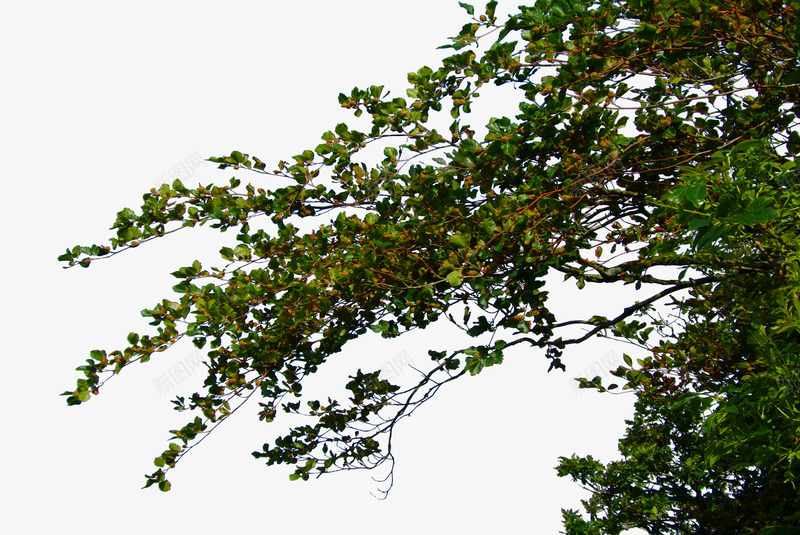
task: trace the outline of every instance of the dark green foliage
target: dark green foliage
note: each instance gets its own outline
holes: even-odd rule
[[[433,395],[442,384],[501,362],[506,349],[517,345],[539,350],[552,369],[565,367],[564,349],[599,335],[615,336],[637,345],[648,355],[616,370],[620,386],[585,379],[584,387],[630,389],[637,397],[636,412],[620,445],[622,460],[605,465],[589,457],[563,458],[558,470],[593,491],[585,513],[565,511],[567,533],[619,533],[636,526],[650,533],[787,533],[800,525],[798,494],[800,339],[799,190],[796,169],[799,83],[797,2],[664,0],[632,2],[553,0],[522,7],[504,23],[496,20],[494,1],[483,12],[463,3],[472,19],[448,45],[454,52],[438,69],[424,67],[409,75],[408,98],[390,98],[382,87],[356,88],[338,101],[368,123],[362,130],[342,123],[322,135],[322,143],[274,166],[240,152],[211,159],[223,168],[248,169],[271,180],[189,188],[178,181],[147,193],[140,209],[119,211],[110,246],[74,247],[60,259],[81,266],[180,229],[204,224],[237,231],[236,242],[219,251],[228,264],[219,270],[194,263],[175,272],[177,297],[144,312],[156,329],[150,335],[131,334],[122,350],[93,352],[68,403],[83,403],[106,379],[134,361],[145,361],[186,335],[208,350],[206,390],[176,401],[177,408],[198,413],[156,460],[159,469],[147,481],[168,490],[164,474],[212,424],[229,416],[234,403],[260,395],[260,419],[270,423],[279,411],[307,414],[312,420],[254,454],[270,463],[295,464],[294,480],[334,470],[376,466],[391,458],[389,436],[398,420]],[[348,384],[350,400],[298,400],[304,378],[368,329],[390,339],[444,318],[476,337],[474,346],[431,349],[432,362],[418,385],[407,391],[358,369]],[[557,271],[578,287],[619,282],[635,285],[642,296],[614,317],[557,318],[550,312],[543,277]],[[489,85],[512,85],[519,90],[519,114],[490,119],[483,135],[465,123],[472,105]],[[360,151],[378,140],[384,148],[380,163],[363,164]],[[440,112],[453,122],[441,132],[431,125]],[[303,232],[297,222],[306,217],[318,222]],[[586,328],[583,336],[567,335],[576,324]]]

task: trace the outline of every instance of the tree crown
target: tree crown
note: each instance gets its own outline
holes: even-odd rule
[[[619,533],[624,525],[677,534],[683,526],[715,526],[755,489],[771,489],[769,505],[784,511],[797,503],[790,489],[797,478],[797,390],[784,379],[796,376],[800,321],[796,154],[798,147],[798,29],[795,2],[666,0],[633,2],[557,0],[522,7],[502,23],[491,0],[477,16],[472,5],[462,4],[472,18],[447,45],[454,52],[437,68],[424,67],[410,74],[407,98],[391,97],[382,87],[356,88],[338,98],[362,126],[339,124],[323,135],[320,144],[274,166],[242,152],[211,158],[222,169],[246,169],[256,174],[253,182],[189,187],[178,180],[145,193],[140,209],[119,211],[110,244],[72,247],[59,259],[80,267],[183,229],[204,225],[236,232],[236,242],[220,250],[224,268],[206,267],[195,261],[175,272],[177,295],[143,312],[156,328],[152,334],[131,333],[124,349],[92,352],[75,389],[65,393],[69,404],[86,402],[111,376],[186,337],[208,352],[205,391],[175,399],[176,409],[196,413],[158,457],[146,483],[169,489],[165,474],[199,440],[251,397],[261,397],[259,419],[270,423],[280,411],[309,415],[310,420],[253,454],[269,463],[295,464],[294,479],[342,469],[377,466],[392,459],[390,437],[396,423],[450,381],[502,362],[505,351],[517,345],[540,349],[552,369],[564,368],[564,349],[602,335],[628,340],[649,355],[616,370],[623,388],[637,393],[637,412],[620,447],[625,460],[606,466],[590,458],[564,458],[559,470],[592,489],[588,522],[573,511],[564,513],[569,533]],[[453,322],[476,341],[462,348],[430,349],[431,363],[416,386],[404,390],[372,372],[355,371],[347,385],[349,400],[300,400],[303,380],[368,329],[390,339],[440,320]],[[544,277],[554,272],[576,285],[633,284],[642,294],[612,318],[590,313],[576,318],[557,318],[549,309]],[[480,129],[466,124],[472,107],[492,85],[514,87],[520,100],[517,116],[492,118]],[[760,527],[797,518],[775,513],[735,524]],[[598,378],[585,378],[582,386],[612,390]],[[670,317],[659,316],[656,306],[671,305]],[[374,146],[383,152],[367,164]]]

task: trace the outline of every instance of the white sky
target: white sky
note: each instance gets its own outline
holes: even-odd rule
[[[444,55],[436,49],[467,20],[455,0],[354,1],[318,2],[69,2],[5,3],[0,12],[0,47],[4,75],[0,86],[0,146],[4,207],[2,326],[6,425],[0,448],[5,497],[0,503],[0,531],[11,533],[163,533],[179,529],[188,534],[234,529],[263,534],[293,528],[300,533],[348,533],[361,528],[383,533],[557,533],[560,527],[560,507],[577,507],[579,486],[554,474],[558,456],[577,452],[612,459],[632,397],[579,392],[564,373],[546,374],[547,361],[538,351],[509,354],[505,364],[451,385],[398,427],[394,449],[397,460],[394,489],[384,502],[369,495],[376,487],[369,472],[336,474],[307,482],[289,482],[290,467],[266,467],[249,454],[272,436],[272,430],[247,413],[236,415],[170,472],[173,491],[139,490],[169,434],[185,417],[171,410],[170,399],[203,381],[199,371],[161,393],[156,384],[178,366],[192,366],[193,348],[185,344],[110,381],[98,399],[71,409],[58,394],[73,387],[79,366],[92,348],[121,348],[128,331],[146,332],[139,311],[171,295],[171,271],[196,259],[213,259],[221,241],[209,233],[173,237],[83,269],[62,270],[55,258],[69,246],[104,242],[118,209],[138,206],[142,194],[192,155],[213,156],[240,149],[272,163],[318,145],[320,134],[351,116],[336,103],[338,92],[383,83],[396,95],[404,95],[407,73]],[[425,365],[428,343],[447,344],[442,330],[432,337],[401,338],[382,344],[370,339],[353,345],[315,379],[317,388],[341,389],[337,374],[384,367],[403,351],[418,365]],[[554,310],[584,316],[622,308],[619,287],[593,297],[568,287]],[[567,353],[568,376],[576,376],[606,356],[619,363],[624,348],[599,343]],[[231,173],[208,166],[192,170],[186,184],[229,178]],[[486,107],[508,114],[515,104],[499,97]]]

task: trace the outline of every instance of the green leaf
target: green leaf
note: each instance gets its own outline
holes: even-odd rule
[[[708,218],[695,218],[689,221],[689,230],[695,230],[702,227],[707,225],[711,220]]]
[[[468,248],[470,240],[470,236],[466,234],[461,233],[457,233],[449,237],[449,241],[453,244],[460,248]]]
[[[689,201],[696,207],[701,207],[706,196],[707,192],[707,186],[704,184],[695,184],[687,188],[685,198]]]
[[[474,15],[474,6],[463,2],[458,2],[459,6],[466,10],[469,15]]]
[[[778,210],[770,208],[761,208],[763,209],[752,210],[746,214],[733,216],[730,218],[740,223],[751,226],[754,225],[767,223],[775,219],[779,214]]]
[[[763,145],[763,141],[759,139],[751,139],[740,142],[733,147],[728,154],[731,156],[739,152],[746,152],[752,149]]]
[[[463,275],[461,270],[454,270],[449,273],[446,278],[448,282],[449,282],[451,286],[456,287],[460,286],[463,282]]]
[[[731,219],[745,225],[754,225],[766,223],[777,218],[779,214],[778,210],[769,205],[773,202],[769,199],[764,197],[757,197],[751,201],[746,214],[732,216]]]
[[[495,14],[496,9],[498,2],[498,0],[490,0],[486,5],[486,15],[489,20],[493,19]]]
[[[447,351],[440,351],[428,350],[428,353],[430,357],[434,360],[440,360],[443,358],[447,355]]]
[[[247,245],[243,244],[238,244],[233,250],[233,254],[237,257],[244,259],[249,259],[251,254],[250,249]]]
[[[800,69],[796,69],[788,74],[784,77],[783,82],[788,85],[800,84]]]

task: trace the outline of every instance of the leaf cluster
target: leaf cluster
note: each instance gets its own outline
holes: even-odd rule
[[[222,269],[193,263],[175,272],[177,296],[143,312],[156,328],[152,334],[131,334],[122,350],[93,352],[74,391],[65,392],[68,404],[84,403],[111,376],[186,337],[207,351],[205,390],[175,401],[177,409],[199,414],[174,435],[147,482],[168,488],[164,474],[194,445],[252,396],[260,398],[259,420],[271,423],[280,412],[306,415],[312,423],[296,427],[253,454],[271,464],[294,464],[293,480],[341,469],[370,468],[392,460],[391,436],[397,422],[429,399],[443,384],[499,363],[512,346],[540,351],[551,369],[564,369],[567,348],[604,335],[626,340],[649,355],[616,371],[623,389],[637,395],[636,413],[620,446],[624,460],[604,465],[591,458],[564,458],[558,470],[593,490],[586,504],[589,521],[575,511],[564,512],[568,533],[617,533],[634,526],[656,533],[735,532],[796,524],[797,410],[799,200],[795,164],[798,147],[798,27],[795,3],[755,1],[638,0],[630,1],[541,0],[498,22],[492,0],[477,17],[473,5],[461,4],[472,18],[446,46],[454,52],[437,68],[423,67],[409,75],[408,98],[392,97],[379,85],[338,95],[340,106],[353,111],[359,126],[339,124],[322,135],[320,144],[274,166],[240,151],[210,159],[221,168],[253,172],[253,182],[187,187],[180,180],[145,193],[140,209],[119,211],[110,245],[71,248],[59,259],[80,267],[179,230],[203,225],[236,232],[235,243],[221,249]],[[303,380],[369,330],[391,339],[441,320],[452,322],[475,341],[463,347],[430,348],[431,363],[414,387],[404,390],[371,372],[355,371],[347,385],[349,400],[301,400]],[[611,318],[581,309],[571,318],[557,318],[549,309],[545,277],[556,272],[580,288],[608,284],[633,285],[642,295]],[[473,105],[491,85],[513,87],[520,100],[515,117],[494,117],[481,129],[466,124]],[[383,147],[377,162],[367,163],[367,147]],[[583,386],[611,390],[597,378],[582,380]],[[671,320],[658,316],[662,306],[671,307]]]

